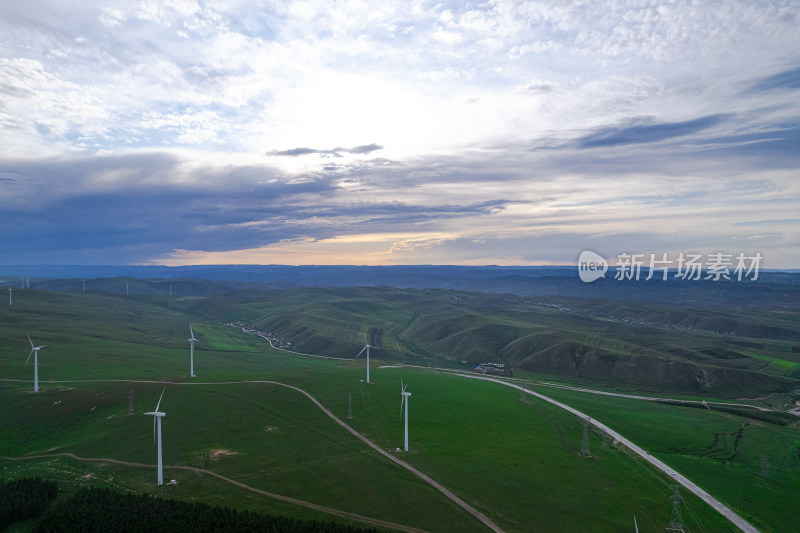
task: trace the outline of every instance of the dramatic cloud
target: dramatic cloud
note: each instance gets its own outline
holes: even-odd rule
[[[800,67],[792,69],[769,76],[758,81],[750,88],[750,92],[756,92],[786,89],[800,89]]]
[[[687,6],[670,2],[552,2],[497,0],[484,3],[317,1],[204,3],[184,0],[59,3],[46,1],[0,4],[0,245],[3,263],[416,263],[509,264],[570,263],[585,246],[604,252],[700,250],[762,251],[768,267],[800,267],[800,189],[795,175],[800,164],[800,5],[789,0]]]
[[[365,154],[384,148],[381,146],[373,143],[366,145],[362,145],[350,148],[339,147],[329,150],[324,150],[302,147],[295,148],[284,150],[266,152],[270,156],[288,156],[293,157],[314,154],[326,155],[336,157],[341,157],[340,153],[359,154]]]
[[[587,148],[604,147],[640,143],[650,143],[693,134],[715,126],[721,122],[725,117],[721,115],[714,115],[676,123],[647,124],[631,124],[623,127],[603,128],[596,132],[577,140],[580,147]]]

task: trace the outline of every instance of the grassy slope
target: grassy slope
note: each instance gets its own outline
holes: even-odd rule
[[[125,378],[185,380],[188,372],[185,323],[193,319],[200,340],[194,361],[200,380],[276,379],[304,387],[344,419],[347,393],[353,392],[354,426],[384,447],[394,449],[403,439],[397,403],[400,377],[411,383],[412,451],[407,458],[484,511],[510,531],[554,530],[565,524],[600,531],[627,529],[633,513],[645,530],[663,527],[669,515],[669,481],[623,451],[601,447],[599,435],[592,434],[593,459],[579,458],[581,427],[577,420],[538,402],[523,404],[515,393],[454,377],[391,369],[373,369],[374,385],[362,385],[363,363],[342,363],[269,353],[263,341],[219,324],[228,319],[244,320],[275,309],[275,300],[133,299],[95,295],[31,293],[40,298],[0,311],[0,367],[4,376],[30,380],[31,369],[22,369],[29,327],[36,341],[49,344],[41,354],[42,394],[30,394],[30,384],[0,383],[4,406],[1,425],[13,429],[0,442],[2,455],[30,454],[56,448],[90,456],[106,456],[148,463],[154,462],[151,421],[143,416],[126,417],[128,384],[75,384],[71,390],[47,384],[45,379]],[[205,466],[257,487],[335,507],[435,530],[478,529],[475,522],[419,481],[367,451],[295,392],[268,385],[240,384],[207,387],[170,385],[163,405],[168,414],[164,422],[166,463]],[[218,481],[183,472],[165,474],[182,481],[178,489],[152,488],[153,472],[59,460],[38,462],[42,470],[76,481],[86,472],[104,472],[125,488],[304,516],[307,512],[230,489],[220,490]],[[689,497],[687,522],[696,519],[706,530],[725,531],[727,525],[701,502]],[[350,326],[355,345],[367,329],[399,321],[392,305],[369,309],[374,321]],[[136,384],[137,414],[152,407],[162,386]],[[742,506],[763,523],[782,523],[782,508],[766,507],[762,515]],[[238,453],[215,462],[208,459],[208,451],[221,447]],[[680,419],[654,416],[650,424],[680,428]],[[624,433],[635,427],[622,410],[614,426]],[[702,462],[690,474],[713,476],[714,469]],[[775,444],[791,450],[791,436],[780,432]],[[8,473],[36,468],[3,462]],[[411,314],[400,328],[415,324]],[[630,438],[646,437],[635,431]],[[346,305],[337,314],[347,315]]]
[[[602,396],[560,389],[540,388],[541,392],[581,410],[614,428],[706,489],[764,531],[790,531],[796,527],[796,497],[800,490],[800,440],[798,436],[799,421],[786,426],[766,423],[755,419],[733,415],[717,411]],[[767,461],[766,477],[762,475],[762,461],[765,457]]]
[[[697,329],[710,314],[728,315],[706,309],[680,311],[684,319],[676,323],[658,323],[655,316],[643,314],[648,321],[634,323],[619,315],[620,303],[584,302],[570,313],[514,297],[438,290],[419,291],[378,288],[348,288],[344,289],[303,289],[267,292],[259,302],[246,301],[253,296],[234,295],[225,297],[234,305],[241,305],[251,313],[248,322],[263,330],[273,332],[288,340],[300,351],[337,356],[351,356],[358,352],[369,329],[382,328],[382,359],[433,366],[435,354],[440,356],[436,364],[453,366],[460,360],[504,363],[507,367],[625,386],[735,397],[744,395],[757,396],[797,388],[800,375],[800,354],[790,352],[793,340],[745,337]],[[800,339],[800,328],[790,329],[792,313],[751,312],[738,314],[737,323],[752,329]],[[765,344],[757,355],[752,349],[731,344],[747,340]],[[687,323],[686,315],[696,320]]]

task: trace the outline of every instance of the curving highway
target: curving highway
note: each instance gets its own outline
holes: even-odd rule
[[[564,409],[577,416],[588,421],[593,425],[623,444],[635,453],[679,483],[685,488],[696,495],[721,514],[742,531],[748,533],[759,533],[759,530],[736,513],[690,480],[647,452],[606,425],[591,418],[582,412],[558,401],[519,385],[488,377],[468,374],[453,374],[462,377],[481,380],[496,383],[523,391],[542,400]]]

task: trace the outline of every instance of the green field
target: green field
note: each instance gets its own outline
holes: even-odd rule
[[[0,396],[2,402],[0,454],[9,458],[61,453],[154,465],[153,420],[141,414],[154,408],[163,387],[164,463],[215,472],[255,488],[339,510],[433,531],[486,531],[483,525],[421,479],[375,452],[331,419],[301,393],[265,380],[299,387],[383,449],[401,457],[448,488],[507,531],[629,531],[635,515],[641,531],[662,530],[670,518],[671,480],[593,430],[590,434],[591,457],[580,457],[583,424],[575,416],[533,397],[522,403],[518,391],[427,369],[377,367],[385,361],[431,364],[437,344],[420,335],[420,306],[456,327],[451,315],[463,305],[486,304],[480,295],[442,291],[384,291],[369,307],[363,290],[299,291],[176,298],[149,296],[130,298],[92,293],[20,291],[12,308],[0,307]],[[543,388],[538,390],[595,416],[676,468],[765,531],[789,531],[794,517],[789,497],[799,490],[798,424],[778,425],[727,413]],[[329,519],[329,515],[253,493],[201,472],[165,468],[165,479],[177,479],[178,486],[155,487],[155,469],[97,461],[82,462],[62,456],[20,461],[0,460],[4,477],[35,475],[60,481],[66,488],[93,484],[298,517]],[[266,341],[223,324],[232,320],[273,332],[312,354],[315,343],[330,354],[355,356],[366,334],[380,327],[384,349],[374,351],[370,386],[363,383],[365,363],[303,357],[270,349]],[[707,505],[684,491],[683,514],[689,531],[734,531],[733,527]],[[410,452],[397,454],[403,438],[399,406],[401,378],[408,386],[410,397]],[[32,393],[32,364],[22,367],[29,350],[27,334],[44,347],[39,356],[40,393]],[[496,302],[492,321],[507,322],[506,329],[492,327],[483,341],[499,338],[518,325]],[[199,340],[195,350],[195,380],[188,379],[188,322]],[[128,391],[134,389],[135,416],[128,416]],[[353,420],[347,420],[347,395],[352,394]],[[441,357],[440,366],[459,367],[451,358]],[[768,475],[761,477],[761,460],[768,456]],[[467,329],[483,331],[477,316]],[[609,342],[584,330],[585,339]],[[542,321],[557,310],[544,309]]]
[[[547,304],[514,296],[442,290],[409,290],[361,287],[330,289],[315,288],[230,294],[218,299],[215,308],[194,307],[197,312],[214,317],[224,308],[232,309],[248,323],[264,331],[275,332],[301,352],[348,357],[358,352],[366,334],[380,329],[382,359],[431,367],[464,368],[460,361],[502,363],[509,375],[522,371],[563,376],[571,380],[587,380],[612,386],[736,398],[743,396],[761,397],[776,392],[790,392],[800,388],[800,354],[792,350],[800,347],[800,312],[794,310],[741,311],[706,307],[676,311],[672,307],[649,304],[550,298],[557,303]],[[768,348],[771,359],[752,358],[748,349],[734,344],[753,341]]]

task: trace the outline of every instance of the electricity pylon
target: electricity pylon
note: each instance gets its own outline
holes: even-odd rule
[[[351,393],[348,393],[348,412],[347,419],[352,419],[352,412],[351,397]]]
[[[671,498],[673,505],[670,521],[665,531],[669,531],[685,533],[685,529],[681,513],[680,503],[682,499],[679,493],[679,485],[673,485],[674,491],[675,491]]]
[[[582,445],[580,455],[584,457],[591,457],[591,453],[589,447],[589,420],[587,417],[584,421],[583,432]]]

